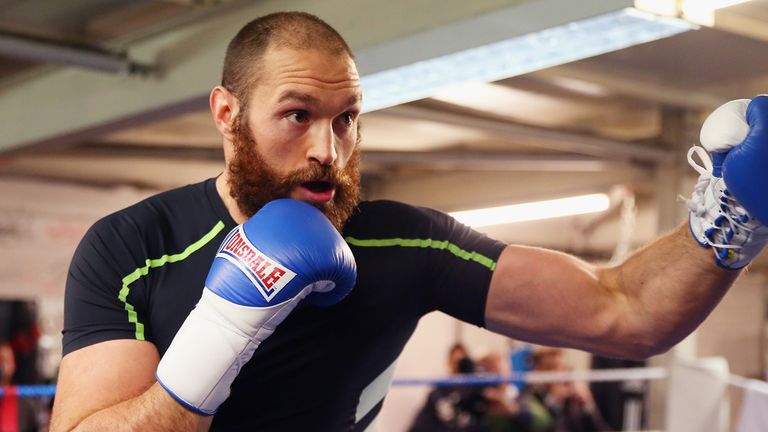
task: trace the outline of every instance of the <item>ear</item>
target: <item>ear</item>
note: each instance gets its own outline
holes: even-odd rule
[[[211,92],[209,99],[209,103],[213,119],[216,127],[226,140],[232,140],[232,124],[239,111],[239,102],[235,96],[228,90],[221,86],[216,86]]]

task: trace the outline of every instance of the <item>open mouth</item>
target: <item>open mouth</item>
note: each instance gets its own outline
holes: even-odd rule
[[[303,183],[302,184],[303,187],[314,193],[320,193],[327,192],[332,190],[334,186],[332,182],[326,181],[312,181]]]

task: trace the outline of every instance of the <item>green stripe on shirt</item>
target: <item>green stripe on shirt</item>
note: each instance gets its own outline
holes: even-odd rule
[[[400,238],[378,239],[359,239],[352,237],[346,237],[345,239],[348,244],[361,247],[393,247],[391,246],[429,248],[449,251],[456,256],[462,259],[478,263],[488,268],[489,270],[494,271],[496,267],[495,261],[477,252],[465,250],[456,245],[445,240],[421,239],[406,239]]]
[[[167,263],[174,263],[185,259],[208,243],[219,234],[225,226],[224,222],[218,221],[214,227],[206,234],[201,238],[187,247],[183,252],[171,255],[164,255],[156,259],[146,259],[145,266],[137,268],[122,279],[122,286],[118,296],[128,314],[128,321],[136,326],[135,334],[136,340],[145,340],[144,331],[144,324],[138,321],[138,317],[136,312],[134,306],[127,302],[127,298],[130,292],[130,285],[141,277],[147,275],[150,268],[156,268],[161,267]]]

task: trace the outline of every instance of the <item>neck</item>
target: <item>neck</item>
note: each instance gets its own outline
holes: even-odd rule
[[[243,214],[234,198],[230,194],[230,190],[228,180],[228,173],[226,170],[216,178],[216,189],[226,208],[230,215],[237,224],[242,224],[249,218],[244,214]]]

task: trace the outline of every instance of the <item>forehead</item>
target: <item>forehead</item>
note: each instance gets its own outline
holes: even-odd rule
[[[260,96],[274,102],[287,93],[301,93],[326,98],[338,98],[348,100],[355,97],[359,100],[361,93],[359,76],[353,59],[345,54],[333,54],[326,51],[313,49],[301,50],[286,48],[270,48],[263,58],[261,77],[255,89]]]

